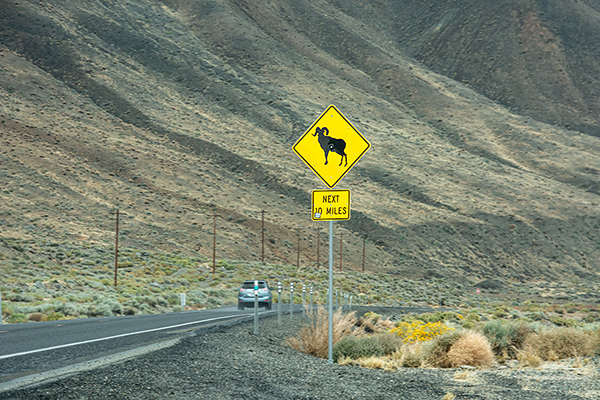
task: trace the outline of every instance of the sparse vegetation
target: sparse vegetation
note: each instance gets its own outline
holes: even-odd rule
[[[309,320],[299,333],[298,337],[288,338],[288,343],[292,348],[317,357],[323,358],[327,358],[328,354],[328,315],[323,307],[319,307],[316,311],[307,313]],[[354,313],[350,313],[342,314],[341,309],[338,309],[333,316],[333,330],[332,339],[334,344],[344,337],[349,335],[356,331],[355,326],[357,320]]]

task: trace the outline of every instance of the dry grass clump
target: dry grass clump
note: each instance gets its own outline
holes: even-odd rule
[[[448,365],[452,367],[457,367],[465,365],[481,368],[490,368],[494,363],[494,355],[489,342],[483,334],[470,330],[463,333],[459,339],[451,346],[446,356]]]
[[[423,358],[424,364],[434,367],[448,368],[450,365],[447,359],[447,355],[451,348],[458,340],[463,333],[459,331],[451,331],[435,338],[428,342],[422,347]]]
[[[318,310],[307,313],[308,321],[300,330],[297,337],[288,338],[287,342],[289,346],[299,351],[321,358],[328,358],[328,314],[324,307],[320,307],[316,309]],[[352,334],[357,320],[354,311],[343,315],[340,308],[333,314],[333,344],[337,343],[341,338]]]
[[[381,333],[386,332],[386,333],[395,327],[394,322],[389,319],[385,318],[378,314],[371,312],[369,312],[362,316],[358,319],[357,325],[361,327],[366,333]]]
[[[28,316],[29,321],[38,322],[47,320],[47,316],[45,314],[38,312],[36,312],[29,315]]]
[[[401,356],[399,361],[400,367],[411,368],[420,368],[426,366],[425,353],[423,350],[423,342],[418,342],[413,344],[403,346],[401,352]]]
[[[338,359],[337,363],[341,365],[350,365],[359,366],[364,368],[375,369],[381,369],[389,372],[397,370],[401,366],[401,353],[398,352],[391,355],[381,356],[375,356],[363,357],[358,359],[354,359],[345,357]]]
[[[542,363],[542,359],[538,356],[536,351],[532,347],[528,346],[518,351],[516,356],[519,363],[522,367],[528,367],[535,368],[539,367]]]
[[[596,348],[597,344],[592,335],[583,331],[572,328],[556,328],[529,335],[524,346],[528,352],[533,353],[543,360],[552,361],[574,357],[590,357],[595,355]]]

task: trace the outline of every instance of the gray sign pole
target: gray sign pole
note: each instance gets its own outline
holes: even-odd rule
[[[333,221],[329,221],[329,268],[328,291],[328,363],[333,365],[333,297],[332,299],[333,293]]]

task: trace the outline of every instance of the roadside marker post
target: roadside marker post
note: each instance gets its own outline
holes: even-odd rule
[[[310,290],[310,310],[312,313],[313,305],[313,288],[311,285]]]
[[[291,148],[294,152],[323,182],[329,189],[333,189],[349,171],[369,149],[371,145],[343,114],[332,104],[327,108],[296,142]],[[311,213],[312,220],[329,222],[329,270],[327,299],[329,311],[328,321],[329,337],[328,362],[333,365],[333,236],[333,220],[348,220],[350,216],[350,193],[347,189],[347,196],[341,196],[341,191],[331,191],[325,194],[321,193],[316,195],[322,204],[315,203],[315,194],[314,192]],[[332,154],[340,155],[341,159],[337,166],[337,157]],[[330,164],[328,157],[332,159]]]
[[[0,291],[0,326],[3,322],[2,321],[2,295]]]
[[[280,281],[278,281],[278,289],[277,287],[278,293],[278,325],[281,326],[282,324],[282,318],[281,299],[282,287]]]
[[[181,307],[185,307],[186,303],[186,295],[185,293],[181,293],[180,296],[180,303]]]
[[[254,292],[255,296],[254,301],[254,334],[258,336],[258,301],[259,289],[258,280],[254,280]]]
[[[302,314],[304,318],[305,312],[305,298],[306,288],[305,284],[303,284],[302,295]]]
[[[338,290],[335,290],[334,303],[334,305],[337,309],[338,303]]]

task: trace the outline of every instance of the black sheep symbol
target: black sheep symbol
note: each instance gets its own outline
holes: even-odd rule
[[[347,155],[345,154],[345,150],[346,144],[344,140],[335,138],[329,136],[329,131],[327,127],[321,128],[317,127],[314,136],[318,136],[318,141],[320,145],[324,152],[325,158],[325,165],[329,164],[328,163],[328,155],[330,151],[341,155],[341,160],[339,166],[341,166],[345,158],[345,166],[347,166]]]

